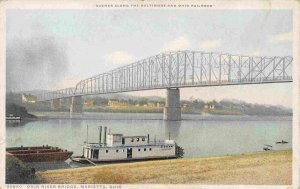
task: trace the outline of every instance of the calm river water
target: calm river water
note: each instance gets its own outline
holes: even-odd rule
[[[89,142],[98,142],[98,125],[107,126],[112,133],[122,133],[125,135],[145,135],[150,134],[150,140],[154,140],[154,136],[158,140],[162,140],[167,139],[170,132],[170,137],[176,141],[178,145],[184,148],[185,157],[202,157],[232,154],[239,154],[249,152],[262,151],[264,144],[272,145],[274,150],[287,149],[291,149],[292,143],[292,117],[286,116],[267,117],[251,116],[223,116],[201,115],[182,115],[183,120],[178,122],[168,122],[162,120],[162,114],[137,114],[115,113],[84,113],[81,120],[79,115],[73,119],[68,118],[68,113],[45,113],[51,118],[47,120],[34,121],[19,125],[12,126],[8,123],[6,130],[7,142],[7,147],[18,146],[52,145],[74,151],[74,155],[81,155],[83,149],[80,145],[86,140],[87,132],[87,124],[89,127]],[[288,141],[288,144],[277,144],[274,142],[283,140]]]

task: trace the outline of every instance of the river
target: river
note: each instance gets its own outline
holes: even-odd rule
[[[37,113],[35,114],[49,116],[49,120],[43,120],[33,121],[22,124],[13,124],[7,123],[6,131],[7,143],[7,147],[16,146],[26,146],[47,145],[58,146],[69,150],[74,151],[74,155],[82,155],[82,149],[81,145],[87,139],[87,124],[89,129],[88,142],[98,142],[98,126],[107,126],[112,133],[121,133],[128,136],[133,135],[145,135],[150,134],[150,140],[163,140],[169,137],[175,140],[178,145],[184,148],[185,157],[203,157],[246,153],[251,152],[262,151],[265,144],[272,145],[274,150],[291,149],[292,145],[292,116],[231,116],[209,115],[200,115],[182,114],[182,121],[173,122],[169,122],[162,120],[162,114],[150,114],[140,113],[136,114],[124,113],[86,113],[82,116],[76,116],[69,120],[69,113],[62,113],[53,112],[49,113]],[[276,141],[286,140],[288,144],[276,144]]]

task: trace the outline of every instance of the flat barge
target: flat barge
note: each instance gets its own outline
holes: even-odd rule
[[[19,159],[24,162],[51,162],[64,161],[68,159],[74,153],[71,151],[63,150],[63,149],[46,145],[47,146],[38,146],[26,147],[20,146],[22,147],[14,147],[6,148],[6,153],[15,157]]]

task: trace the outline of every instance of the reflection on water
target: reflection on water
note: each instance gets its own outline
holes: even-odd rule
[[[181,121],[163,121],[163,126],[165,129],[165,138],[168,138],[170,136],[171,139],[176,141],[179,135],[181,125]]]
[[[74,155],[82,155],[82,145],[86,138],[86,125],[89,125],[89,142],[98,142],[98,126],[108,126],[113,133],[121,133],[128,136],[133,135],[145,135],[150,134],[150,140],[159,139],[163,140],[168,138],[170,133],[170,138],[175,140],[180,146],[184,148],[185,157],[202,157],[232,154],[238,154],[248,152],[262,151],[264,144],[272,145],[274,150],[287,149],[291,148],[292,140],[292,117],[269,117],[247,116],[211,116],[189,115],[183,114],[183,121],[162,121],[162,114],[123,114],[101,113],[85,113],[83,119],[69,119],[68,115],[54,114],[52,118],[59,117],[59,119],[53,119],[30,122],[22,125],[6,128],[7,146],[26,146],[47,145],[58,146],[74,152]],[[288,141],[288,144],[277,144],[274,142],[283,140]]]
[[[6,125],[9,126],[16,127],[25,125],[27,122],[19,120],[6,120]]]

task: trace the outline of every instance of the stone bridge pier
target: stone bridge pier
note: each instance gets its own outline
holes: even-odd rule
[[[167,93],[164,110],[163,119],[169,121],[180,121],[181,119],[181,113],[180,96],[180,92],[178,88],[167,88]]]
[[[55,110],[55,109],[59,109],[61,106],[61,99],[53,99],[51,103],[51,108]]]
[[[70,108],[70,114],[72,118],[72,115],[77,114],[82,114],[83,110],[83,103],[82,96],[74,96],[73,98],[72,96]]]

